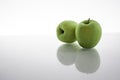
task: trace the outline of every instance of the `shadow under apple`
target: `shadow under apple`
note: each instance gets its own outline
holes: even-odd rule
[[[96,49],[85,49],[81,48],[76,44],[64,44],[60,46],[57,51],[57,57],[60,63],[62,63],[64,65],[70,65],[75,64],[76,67],[78,71],[85,73],[89,74],[87,73],[93,73],[97,71],[100,65],[100,57]]]

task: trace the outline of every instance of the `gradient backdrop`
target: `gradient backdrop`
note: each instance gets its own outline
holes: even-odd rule
[[[104,33],[109,32],[120,32],[119,24],[120,14],[120,4],[119,6],[120,1],[118,0],[0,0],[0,35],[35,35],[55,35],[56,26],[62,21],[65,20],[73,20],[79,23],[81,21],[89,18],[97,20],[101,25]]]

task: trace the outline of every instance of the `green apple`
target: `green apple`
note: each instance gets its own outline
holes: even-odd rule
[[[76,41],[75,32],[75,31],[77,24],[75,21],[67,20],[63,21],[58,25],[56,32],[57,32],[57,37],[60,41],[68,43],[72,43],[72,42]]]
[[[81,46],[84,48],[92,48],[96,46],[100,40],[102,32],[101,26],[100,25],[97,21],[93,20],[90,20],[90,18],[87,20],[85,20],[79,23],[77,29],[76,27],[75,35],[76,33],[76,38],[78,42],[80,45]]]

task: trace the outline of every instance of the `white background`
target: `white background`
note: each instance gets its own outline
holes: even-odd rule
[[[114,32],[120,32],[120,23],[119,25],[120,19],[120,4],[119,6],[120,1],[118,0],[77,0],[0,0],[0,35],[55,35],[56,33],[56,28],[59,23],[64,20],[73,20],[79,23],[80,22],[83,20],[90,18],[95,20],[99,22],[100,23],[102,27],[103,33]]]
[[[120,47],[119,43],[120,39],[120,33],[115,33],[120,31],[120,9],[119,0],[98,0],[100,1],[94,0],[0,0],[0,80],[120,80]],[[66,20],[73,20],[79,23],[84,20],[89,18],[94,19],[100,23],[104,34],[101,39],[98,45],[94,48],[95,51],[91,49],[84,49],[80,47],[78,43],[70,44],[66,44],[60,43],[56,36],[56,28],[61,21]],[[92,73],[87,73],[92,70]],[[83,68],[80,67],[81,63]],[[90,64],[93,67],[89,67]],[[98,67],[95,66],[98,65]]]

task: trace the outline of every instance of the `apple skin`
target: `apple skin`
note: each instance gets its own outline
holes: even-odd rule
[[[58,26],[56,31],[57,35],[57,38],[61,41],[67,43],[71,43],[76,41],[75,31],[77,24],[75,21],[69,20],[64,20],[66,21],[62,21]]]
[[[102,30],[100,25],[97,21],[88,19],[89,20],[85,20],[79,23],[76,29],[76,33],[75,31],[77,42],[78,40],[79,45],[83,47],[84,48],[92,48],[96,46],[100,40],[102,34]]]

